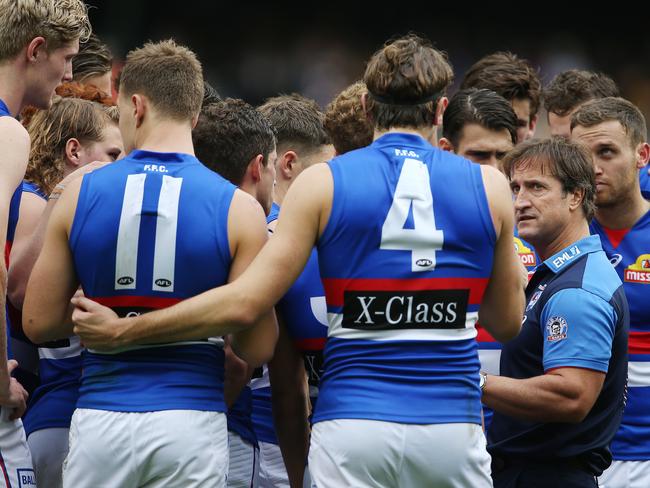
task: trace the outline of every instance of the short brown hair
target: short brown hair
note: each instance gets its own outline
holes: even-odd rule
[[[336,152],[340,155],[353,150],[367,146],[372,142],[374,133],[373,127],[366,115],[361,102],[361,97],[368,92],[366,86],[362,81],[358,81],[342,90],[326,108],[324,126],[334,146]]]
[[[602,73],[583,70],[571,69],[558,74],[548,85],[544,90],[544,105],[547,111],[564,117],[584,102],[594,99],[619,96],[619,89],[615,82],[609,77]]]
[[[531,139],[518,145],[503,158],[504,173],[511,179],[515,167],[526,167],[532,164],[541,164],[542,174],[548,174],[559,180],[565,193],[577,190],[583,190],[582,210],[588,222],[592,219],[595,209],[595,195],[596,191],[595,176],[592,159],[590,155],[584,147],[565,138],[558,136],[546,139]]]
[[[77,39],[86,40],[92,31],[84,2],[80,0],[0,0],[0,60],[13,58],[33,39],[40,36],[45,38],[48,50],[55,49],[66,43],[71,42]]]
[[[112,56],[108,46],[101,41],[96,35],[92,34],[88,39],[80,43],[79,52],[74,57],[72,61],[73,80],[82,82],[89,77],[103,75],[111,71],[112,67]]]
[[[31,140],[31,147],[29,161],[24,179],[35,184],[43,193],[48,194],[53,190],[55,184],[63,178],[65,167],[65,149],[67,141],[72,137],[86,142],[98,142],[103,140],[103,132],[108,123],[118,124],[118,117],[117,107],[111,107],[80,98],[62,98],[57,97],[49,109],[40,111],[34,115],[29,126],[29,132]]]
[[[275,137],[270,125],[261,113],[243,100],[229,98],[224,100],[206,105],[202,108],[197,124],[192,133],[192,138],[196,157],[210,169],[216,172],[237,186],[241,184],[250,160],[260,154],[264,156],[263,165],[268,165],[268,156],[275,147]]]
[[[443,115],[443,136],[449,140],[454,147],[458,148],[460,140],[466,126],[472,124],[477,124],[491,131],[500,131],[504,129],[508,131],[512,142],[516,144],[517,117],[510,103],[500,95],[490,90],[484,89],[466,89],[458,92],[452,97]]]
[[[534,69],[528,61],[510,52],[498,52],[486,56],[482,58],[469,68],[465,75],[460,88],[465,89],[470,88],[489,89],[499,94],[509,101],[516,99],[530,99],[530,114],[532,118],[538,112],[541,99],[541,84],[538,71]]]
[[[368,89],[366,108],[371,117],[376,129],[385,130],[395,127],[421,128],[435,124],[435,115],[438,102],[453,79],[453,72],[445,53],[434,48],[428,40],[414,34],[410,34],[387,43],[372,56],[367,65],[363,79]]]
[[[639,144],[645,141],[647,136],[647,131],[645,119],[642,113],[634,104],[620,97],[608,97],[606,98],[591,100],[580,107],[571,117],[571,131],[577,126],[588,127],[592,127],[601,123],[609,121],[618,121],[622,126],[630,141],[631,147],[635,148]]]
[[[287,149],[287,145],[298,146],[298,150],[304,152],[312,151],[329,142],[329,138],[324,128],[324,120],[325,116],[316,102],[299,94],[294,93],[287,95],[281,95],[267,99],[258,109],[268,121],[273,129],[277,140],[278,151]]]
[[[141,47],[130,52],[127,56],[125,65],[120,76],[120,96],[128,97],[135,93],[145,95],[160,113],[177,120],[190,119],[198,115],[202,104],[204,89],[202,67],[195,54],[189,49],[176,43],[173,39],[154,43],[148,43]]]

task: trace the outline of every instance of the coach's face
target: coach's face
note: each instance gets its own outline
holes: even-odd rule
[[[515,218],[519,236],[531,243],[536,247],[544,247],[558,239],[564,228],[569,224],[571,215],[569,200],[558,179],[550,175],[548,170],[544,170],[542,162],[538,161],[531,161],[514,167],[511,179],[511,188],[514,196]]]

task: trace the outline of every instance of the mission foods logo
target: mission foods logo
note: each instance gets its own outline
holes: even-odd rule
[[[428,290],[424,291],[401,292],[393,291],[344,291],[343,319],[342,324],[345,328],[368,330],[411,329],[458,329],[465,328],[466,316],[469,294],[469,290]]]
[[[627,282],[642,283],[646,284],[650,283],[650,254],[641,254],[633,265],[632,264],[625,269],[624,276],[624,281]]]
[[[526,247],[523,243],[520,238],[514,237],[514,243],[515,249],[518,255],[520,260],[524,266],[529,267],[533,267],[537,265],[535,254],[532,249]]]

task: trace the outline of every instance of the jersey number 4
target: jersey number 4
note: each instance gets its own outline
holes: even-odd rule
[[[396,186],[393,200],[382,228],[380,250],[394,250],[411,251],[411,267],[413,272],[419,272],[433,270],[436,264],[436,252],[442,249],[444,238],[443,231],[436,228],[429,174],[427,166],[418,160],[407,158],[404,162],[401,173]],[[405,228],[406,223],[411,209],[413,218],[413,228]]]
[[[180,194],[183,179],[164,175],[162,179],[162,184],[158,201],[153,258],[153,267],[152,290],[163,292],[174,292],[174,278],[178,213]],[[146,174],[131,174],[127,179],[119,225],[116,252],[115,275],[115,289],[136,289],[137,264],[142,209]]]

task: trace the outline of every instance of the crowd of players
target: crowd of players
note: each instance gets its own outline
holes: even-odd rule
[[[0,334],[0,398],[0,483],[8,487],[183,487],[198,486],[315,487],[650,486],[650,308],[645,305],[650,284],[650,150],[644,117],[606,74],[577,70],[564,71],[543,88],[536,68],[512,53],[496,53],[480,59],[464,75],[459,92],[446,98],[454,74],[444,54],[413,34],[389,41],[369,58],[363,79],[343,90],[325,109],[299,94],[275,96],[256,108],[239,99],[224,99],[205,81],[196,54],[171,40],[147,44],[129,53],[112,97],[110,51],[92,32],[81,0],[0,0],[0,218],[7,229],[1,295],[6,301],[7,336]],[[539,108],[545,106],[552,138],[534,140]]]

